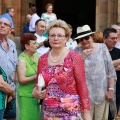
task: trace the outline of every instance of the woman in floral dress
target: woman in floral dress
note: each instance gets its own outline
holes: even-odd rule
[[[49,52],[45,54],[39,59],[38,66],[38,71],[37,75],[42,74],[45,81],[46,89],[47,90],[39,91],[37,89],[37,80],[36,85],[33,91],[33,96],[36,98],[40,99],[44,99],[43,104],[43,106],[44,120],[80,120],[80,117],[77,117],[83,113],[83,118],[86,120],[91,120],[90,114],[89,109],[90,111],[90,106],[86,84],[85,79],[84,65],[80,55],[77,52],[68,50],[65,46],[66,43],[69,37],[70,33],[68,25],[64,21],[60,20],[56,20],[50,24],[48,28],[49,42],[51,48],[50,52]]]

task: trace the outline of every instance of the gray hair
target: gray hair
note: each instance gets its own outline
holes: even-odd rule
[[[32,6],[31,5],[30,10],[34,13],[36,13],[36,7]]]
[[[6,13],[9,13],[11,10],[12,9],[14,8],[12,7],[10,7],[6,9]]]

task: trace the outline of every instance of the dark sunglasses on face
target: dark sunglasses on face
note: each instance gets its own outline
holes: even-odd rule
[[[90,36],[89,34],[89,36],[85,36],[85,37],[79,39],[81,43],[83,40],[89,40]]]

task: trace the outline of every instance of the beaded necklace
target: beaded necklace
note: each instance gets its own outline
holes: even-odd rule
[[[62,52],[58,57],[57,60],[55,60],[53,59],[51,53],[52,53],[52,49],[50,52],[50,59],[53,63],[57,63],[62,55],[63,55],[64,51],[64,48]]]

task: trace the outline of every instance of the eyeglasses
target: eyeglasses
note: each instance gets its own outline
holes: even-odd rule
[[[3,23],[5,27],[10,27],[11,29],[11,25],[8,24],[3,22],[0,22],[0,27]]]
[[[55,39],[56,35],[57,37],[58,39],[62,39],[62,38],[66,36],[64,35],[60,35],[62,34],[57,35],[52,34],[48,36],[50,37],[48,38]]]
[[[91,35],[87,36],[86,36],[82,38],[80,38],[80,42],[82,42],[84,40],[89,40],[90,36]]]

